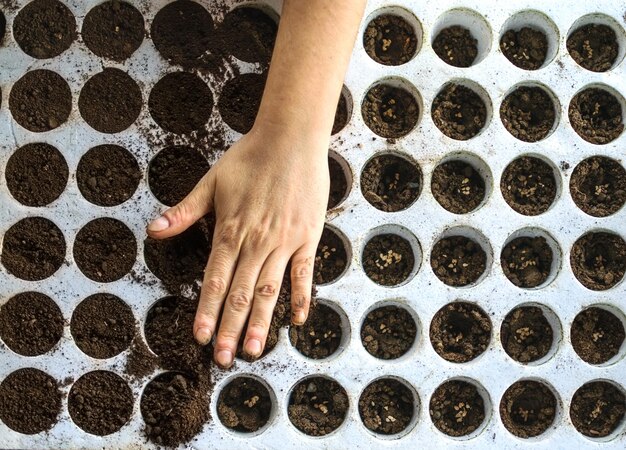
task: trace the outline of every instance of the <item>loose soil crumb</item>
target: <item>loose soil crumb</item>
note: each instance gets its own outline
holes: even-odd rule
[[[223,425],[233,430],[246,433],[254,432],[264,427],[269,420],[272,409],[272,401],[268,389],[259,381],[250,377],[242,376],[233,380],[223,388],[218,398],[217,409],[218,416]]]
[[[414,411],[416,407],[412,392],[404,383],[392,378],[383,378],[375,381],[368,385],[360,396],[358,405],[360,417],[366,428],[378,434],[391,435],[400,433],[409,425],[414,415]]]
[[[596,307],[592,307],[583,311],[577,315],[572,324],[571,330],[571,340],[573,348],[581,359],[590,364],[602,364],[607,362],[617,355],[626,337],[624,326],[617,316],[604,309]]]
[[[416,201],[420,194],[422,186],[422,174],[418,165],[402,157],[390,154],[373,157],[365,166],[361,175],[361,190],[366,200],[377,209],[387,212],[394,212],[406,209]]]
[[[552,250],[544,237],[532,237],[524,236],[512,240],[503,249],[501,255],[501,264],[504,274],[514,285],[524,288],[533,288],[541,285],[546,282],[552,270],[553,254]]]
[[[474,384],[465,381],[457,380],[452,380],[444,383],[437,388],[430,399],[429,410],[431,419],[436,427],[442,432],[449,436],[457,437],[469,435],[478,429],[485,420],[485,410],[484,401],[477,388]]]
[[[585,140],[593,144],[606,144],[614,140],[621,135],[624,128],[622,107],[616,97],[607,91],[599,88],[588,88],[575,95],[571,101],[569,107],[569,119],[572,126],[578,135]]]
[[[601,156],[594,156],[584,160],[575,167],[570,180],[570,190],[573,199],[577,206],[586,213],[595,217],[605,217],[613,214],[623,207],[626,200],[626,171],[622,165],[615,160]]]
[[[368,241],[363,251],[362,260],[363,269],[368,277],[378,284],[385,286],[396,286],[407,280],[415,264],[415,258],[413,250],[409,241],[395,234],[381,234],[375,236]]]
[[[335,158],[329,156],[328,160],[330,177],[330,189],[327,210],[337,207],[345,198],[349,193],[349,189],[347,177],[343,167]]]
[[[506,129],[515,137],[525,142],[537,142],[547,137],[551,131],[556,119],[555,105],[553,101],[545,90],[539,87],[533,86],[523,86],[517,88],[504,99],[500,108],[500,117]]]
[[[158,368],[158,359],[148,348],[137,329],[135,332],[135,337],[132,342],[130,348],[127,358],[125,368],[125,373],[130,376],[133,380],[138,381],[152,374]]]
[[[238,132],[244,134],[249,132],[254,124],[261,101],[267,77],[266,73],[261,74],[251,73],[246,73],[238,76],[228,82],[223,87],[218,102],[218,107],[221,116],[224,121],[229,127]]]
[[[348,263],[348,258],[344,242],[340,236],[330,228],[326,226],[323,231],[320,241],[318,245],[315,259],[314,280],[315,284],[327,284],[337,280],[342,275],[346,268]]]
[[[7,301],[4,305],[0,306],[0,339],[13,351],[24,356],[37,356],[49,352],[58,342],[63,334],[64,320],[61,311],[55,302],[46,295],[35,292],[24,292],[16,295]]]
[[[575,242],[571,250],[570,259],[570,265],[575,276],[586,288],[597,291],[609,289],[621,281],[626,271],[626,242],[619,236],[611,233],[601,232],[586,233]]]
[[[476,92],[465,86],[453,83],[447,83],[434,99],[431,110],[432,119],[441,132],[452,139],[461,140],[467,140],[475,136],[484,128],[487,118],[487,109],[484,101]]]
[[[614,64],[618,54],[619,48],[616,34],[611,27],[601,24],[589,24],[576,29],[569,37],[566,43],[568,51],[576,63],[588,70],[596,72],[604,72],[609,70]]]
[[[373,60],[381,64],[395,66],[403,64],[412,59],[417,50],[417,39],[414,28],[405,20],[399,16],[389,14],[385,14],[377,17],[368,24],[363,37],[363,44],[366,52]]]
[[[570,408],[570,417],[575,428],[584,435],[593,438],[605,437],[613,433],[622,421],[626,411],[626,401],[624,393],[612,383],[601,381],[585,383],[573,396]]]
[[[500,187],[504,199],[511,208],[522,215],[533,216],[541,214],[547,211],[555,200],[557,191],[554,171],[550,165],[538,158],[525,156],[514,160],[506,167],[502,175]]]
[[[339,99],[335,115],[333,126],[331,133],[333,135],[337,134],[345,128],[348,123],[350,119],[349,114],[350,107],[348,98],[346,94],[342,92]]]
[[[334,309],[324,304],[319,303],[312,307],[306,322],[303,326],[292,326],[289,331],[290,342],[300,353],[309,358],[316,359],[323,359],[328,357],[335,353],[339,347],[342,337],[341,317]]]
[[[433,49],[440,59],[453,66],[464,68],[469,67],[473,64],[478,54],[478,42],[473,36],[469,30],[459,25],[455,25],[442,29],[433,41]]]
[[[442,239],[436,243],[433,247],[431,255],[431,267],[436,276],[445,284],[456,287],[467,286],[476,282],[486,270],[487,257],[484,249],[477,243],[473,240],[464,236],[452,236]]]
[[[404,88],[396,87],[386,84],[380,84],[371,88],[367,93],[362,105],[362,113],[363,119],[368,127],[376,134],[385,138],[399,138],[404,136],[414,129],[417,124],[420,112],[418,103],[414,96]]]
[[[362,325],[360,333],[362,344],[369,353],[377,358],[386,360],[399,358],[405,354],[411,347],[416,340],[417,329],[415,321],[411,315],[406,309],[392,305],[388,305],[376,309],[367,314]]]
[[[502,422],[509,432],[518,437],[523,438],[535,437],[544,433],[553,424],[556,413],[557,400],[552,392],[545,384],[530,380],[523,380],[515,383],[506,390],[501,400],[499,409]]]
[[[523,27],[518,30],[509,30],[505,32],[500,41],[500,48],[506,58],[514,65],[525,70],[536,70],[542,67],[547,57],[548,45],[547,37],[545,33],[539,30],[528,27]]]
[[[218,33],[224,51],[243,61],[253,63],[269,64],[272,55],[277,33],[277,24],[273,19],[258,8],[242,6],[234,9],[225,16],[218,29]]]
[[[32,143],[19,148],[8,160],[5,174],[8,188],[12,196],[23,205],[34,207],[43,207],[58,199],[65,189],[69,175],[68,165],[60,152],[51,145],[43,143]]]
[[[525,306],[516,308],[506,315],[500,331],[502,345],[507,354],[514,360],[524,364],[538,360],[546,356],[552,347],[553,339],[553,330],[545,316],[541,308],[534,306]]]
[[[480,173],[470,164],[460,160],[452,160],[438,165],[433,172],[431,182],[431,190],[435,198],[442,207],[455,214],[466,214],[476,209],[483,201],[486,193],[484,180]]]

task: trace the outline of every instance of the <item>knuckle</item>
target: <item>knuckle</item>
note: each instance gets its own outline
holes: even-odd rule
[[[206,294],[211,297],[221,297],[225,294],[226,290],[226,283],[223,278],[214,276],[209,278],[204,282],[203,288]]]
[[[239,338],[239,334],[233,330],[224,330],[220,328],[216,341],[215,346],[216,350],[225,349],[229,349],[237,345]]]
[[[217,235],[218,244],[227,248],[231,249],[236,247],[238,242],[239,236],[239,227],[233,223],[228,223],[221,226],[218,234]]]
[[[270,281],[261,283],[256,287],[255,292],[258,297],[264,299],[270,299],[276,296],[278,289],[279,284],[275,281]]]
[[[241,312],[246,311],[251,307],[252,302],[252,298],[248,295],[242,292],[235,292],[228,295],[228,301],[233,311],[237,312]]]
[[[313,258],[306,258],[306,259],[297,263],[293,265],[291,272],[291,276],[294,281],[304,281],[309,279],[312,275],[312,264]]]
[[[264,339],[269,329],[269,324],[263,318],[257,317],[259,318],[251,318],[247,330],[247,336],[250,337],[260,338]]]

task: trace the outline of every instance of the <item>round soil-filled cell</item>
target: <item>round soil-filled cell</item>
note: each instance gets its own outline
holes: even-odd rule
[[[217,411],[218,417],[223,425],[232,430],[247,433],[255,432],[262,428],[268,423],[272,409],[272,401],[268,390],[263,383],[251,377],[241,376],[231,381],[224,387],[220,393],[217,404]]]
[[[416,406],[413,394],[409,388],[402,382],[393,378],[382,378],[370,383],[363,391],[358,401],[359,415],[366,428],[375,433],[385,435],[392,435],[400,433],[408,427],[415,413]]]
[[[323,436],[331,433],[341,426],[347,414],[349,406],[349,398],[344,388],[334,380],[318,376],[313,376],[300,381],[293,389],[289,398],[288,415],[290,421],[300,431],[310,436]]]
[[[330,187],[329,198],[327,206],[327,211],[336,207],[345,199],[349,193],[348,179],[342,165],[334,158],[329,156],[328,160],[330,179]]]
[[[158,201],[170,207],[179,203],[187,196],[210,169],[208,161],[197,150],[183,146],[173,146],[160,151],[153,159],[150,164],[148,174],[148,183],[151,191]]]
[[[505,200],[511,208],[520,214],[528,216],[535,216],[546,212],[554,202],[557,192],[557,184],[553,168],[547,163],[536,157],[523,156],[512,161],[503,172],[500,184],[500,189]]]
[[[612,434],[623,421],[626,410],[626,400],[624,392],[611,383],[604,381],[597,381],[583,384],[575,393],[570,404],[570,416],[572,423],[578,432],[588,437],[595,438],[601,438]]]
[[[374,282],[383,286],[396,286],[401,284],[408,279],[415,266],[415,256],[411,245],[407,239],[395,234],[380,234],[371,238],[367,243],[364,248],[362,256],[362,266],[367,276]]]
[[[420,194],[422,186],[422,174],[418,165],[402,157],[390,154],[373,157],[365,166],[361,175],[361,191],[366,200],[373,206],[381,211],[390,212],[400,211],[408,208],[416,201]]]
[[[553,424],[556,415],[557,399],[549,387],[540,382],[529,380],[521,380],[510,386],[504,393],[500,403],[499,409],[502,422],[506,429],[515,436],[522,438],[529,438],[541,435]]]
[[[244,6],[236,8],[228,13],[224,18],[218,29],[219,36],[221,40],[222,51],[231,55],[245,62],[254,63],[268,64],[271,58],[277,34],[277,23],[263,11],[257,8]]]
[[[515,309],[508,313],[503,322],[500,330],[500,334],[502,345],[507,354],[515,361],[525,364],[539,360],[546,356],[552,347],[553,339],[553,330],[540,307],[534,306],[522,306]]]
[[[111,0],[96,6],[90,10],[84,19],[81,32],[82,37],[87,47],[98,56],[116,61],[123,61],[130,57],[140,46],[145,36],[144,19],[140,12],[129,3],[123,1]]]
[[[622,107],[615,95],[603,89],[597,88],[589,88],[580,92],[573,97],[570,103],[568,112],[571,125],[577,134],[583,139],[593,144],[608,144],[620,136],[624,128]]]
[[[575,203],[584,212],[595,217],[605,217],[616,213],[626,203],[626,171],[622,165],[615,160],[601,156],[594,156],[584,160],[575,167],[570,180],[570,192]]]
[[[618,235],[605,232],[592,232],[584,235],[576,241],[572,247],[570,257],[570,264],[573,272],[578,281],[588,289],[597,291],[610,289],[622,280],[626,271],[626,242]]]
[[[86,122],[97,131],[104,133],[118,133],[125,130],[133,124],[140,114],[142,105],[142,95],[139,86],[126,72],[115,68],[106,68],[101,72],[95,75],[86,82],[80,93],[78,104],[81,115]]]
[[[308,317],[304,325],[300,326],[292,326],[289,331],[289,336],[291,344],[303,355],[309,358],[316,359],[323,359],[328,357],[335,353],[339,347],[342,337],[342,324],[340,315],[333,308],[323,304],[319,303],[312,307]]]
[[[617,58],[619,50],[616,33],[611,27],[601,24],[589,24],[575,29],[568,38],[566,43],[567,49],[574,61],[585,69],[595,72],[605,72],[611,69]]]
[[[397,359],[405,354],[411,348],[415,341],[417,333],[417,327],[414,319],[410,313],[405,309],[394,305],[387,305],[375,309],[368,313],[363,322],[360,332],[361,340],[364,347],[371,355],[377,358],[385,360]]]
[[[349,113],[351,106],[350,104],[351,102],[346,94],[343,91],[340,96],[335,114],[332,131],[331,132],[332,136],[343,130],[348,123],[350,119]]]
[[[114,357],[128,348],[135,334],[135,320],[131,309],[126,303],[116,296],[108,294],[96,294],[85,298],[75,309],[72,315],[70,330],[76,344],[85,354],[94,358],[103,359]]]
[[[544,89],[534,86],[522,86],[517,88],[512,92],[502,101],[500,109],[500,116],[503,124],[509,133],[518,139],[527,142],[537,142],[547,137],[551,131],[555,123],[556,119],[555,104],[551,97]]]
[[[39,217],[30,217],[21,220],[9,228],[4,235],[1,257],[2,263],[9,273],[21,279],[29,281],[40,281],[52,276],[61,266],[65,260],[66,246],[65,238],[60,230],[54,223],[47,219]]]
[[[318,245],[315,258],[314,277],[314,282],[319,285],[323,284],[327,284],[337,280],[342,275],[346,268],[348,263],[347,253],[343,239],[329,227],[325,227]]]
[[[401,87],[397,87],[386,84],[378,84],[368,91],[362,104],[362,115],[366,125],[376,134],[384,138],[391,138],[391,139],[403,137],[413,130],[418,123],[420,111],[418,103],[414,96],[407,90]]]
[[[481,276],[486,272],[487,256],[484,249],[476,241],[464,236],[449,236],[438,241],[433,247],[431,255],[431,267],[437,278],[447,285],[455,287],[461,287],[470,285],[477,282]]]
[[[506,244],[501,253],[501,266],[506,277],[515,285],[522,288],[534,288],[545,283],[551,273],[553,258],[554,256],[551,248],[545,238],[540,236],[534,237],[523,236],[514,239]]]
[[[132,391],[126,382],[118,375],[112,372],[104,371],[93,371],[82,376],[73,384],[68,397],[68,409],[73,422],[80,428],[88,433],[101,436],[109,435],[117,431],[128,422],[132,414],[134,401]]]
[[[377,17],[368,23],[363,38],[363,45],[367,53],[372,59],[380,64],[394,66],[401,65],[412,59],[416,53],[418,40],[414,29],[406,20],[399,16],[391,14],[386,14]]]
[[[451,138],[457,140],[467,140],[477,135],[485,127],[487,119],[487,108],[482,98],[473,90],[463,85],[452,83],[447,83],[434,99],[431,110],[431,115],[434,123],[442,133]]]
[[[432,45],[433,49],[440,59],[448,64],[456,67],[465,68],[470,67],[474,62],[478,54],[478,42],[467,28],[458,25],[454,25],[449,27],[442,29],[435,38]]]
[[[546,34],[542,31],[529,27],[523,27],[517,30],[512,29],[505,32],[500,41],[500,48],[505,57],[513,64],[518,67],[525,70],[536,70],[542,67],[547,57],[548,43]]]
[[[72,96],[69,86],[63,77],[52,71],[43,69],[39,69],[28,72],[17,81],[12,87],[9,98],[9,108],[14,119],[19,125],[32,132],[45,132],[56,128],[67,121],[72,108]]]
[[[137,254],[137,245],[135,237],[131,231],[125,224],[118,220],[110,218],[99,218],[88,223],[78,232],[74,245],[73,254],[77,265],[83,274],[90,279],[97,282],[112,282],[120,279],[130,272],[135,262]]]
[[[138,163],[132,154],[122,146],[105,144],[97,146],[91,149],[81,158],[77,168],[76,177],[78,186],[81,193],[86,200],[98,206],[110,207],[122,204],[133,196],[142,178],[141,172]]]
[[[596,307],[591,307],[583,311],[577,315],[573,322],[570,330],[572,346],[579,357],[584,361],[590,364],[603,364],[609,361],[618,354],[624,342],[626,335],[624,326],[620,319],[612,313],[604,309]]]
[[[434,392],[430,400],[429,409],[430,416],[433,423],[441,432],[449,436],[458,437],[469,435],[479,429],[486,417],[484,400],[475,384],[460,380],[450,380],[440,385]]]
[[[36,434],[51,429],[56,423],[62,407],[62,394],[55,379],[49,375],[35,368],[22,368],[11,373],[0,383],[0,419],[9,428],[19,433],[30,435]]]
[[[50,298],[43,294],[35,292],[24,292],[16,295],[7,301],[4,305],[0,306],[0,339],[13,351],[24,356],[37,356],[49,352],[58,342],[63,335],[64,321],[63,316],[57,304]]]
[[[246,73],[238,76],[226,83],[222,89],[218,103],[218,108],[221,116],[224,121],[229,127],[238,132],[244,134],[249,132],[253,126],[260,106],[267,77],[267,74]]]
[[[465,214],[474,210],[483,202],[486,192],[485,181],[479,172],[469,163],[459,160],[451,160],[438,165],[433,172],[431,182],[431,190],[438,203],[445,209],[455,214]]]
[[[214,104],[213,95],[207,84],[196,75],[184,72],[174,72],[166,75],[158,81],[151,91],[148,104],[150,113],[157,124],[166,131],[178,134],[188,134],[199,130],[207,124]]]
[[[23,205],[34,207],[43,207],[57,200],[65,189],[69,175],[68,165],[60,152],[54,146],[44,143],[32,143],[19,148],[8,160],[5,174],[8,188],[12,196]]]
[[[69,48],[77,37],[77,30],[75,17],[66,5],[56,0],[34,0],[20,10],[13,23],[13,35],[17,43],[24,52],[30,56],[40,59],[52,58],[59,55]]]

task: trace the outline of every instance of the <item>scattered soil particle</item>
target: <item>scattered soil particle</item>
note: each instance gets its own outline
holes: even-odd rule
[[[602,156],[594,156],[584,160],[575,167],[570,180],[570,191],[573,199],[577,206],[586,213],[595,217],[605,217],[616,213],[626,203],[626,170],[618,161]]]
[[[485,420],[485,407],[483,398],[474,384],[460,380],[451,380],[440,385],[435,391],[430,399],[429,410],[431,419],[436,427],[443,433],[449,436],[457,437],[469,435],[478,429]]]
[[[487,257],[485,251],[478,243],[471,239],[464,236],[452,236],[442,239],[436,243],[433,247],[431,255],[431,267],[437,277],[445,284],[456,287],[467,286],[478,281],[486,269]]]
[[[363,37],[363,44],[366,52],[373,60],[381,64],[395,66],[403,64],[412,59],[417,50],[417,39],[414,28],[405,20],[399,16],[389,14],[385,14],[377,17],[368,24]]]
[[[272,409],[272,401],[268,389],[259,381],[250,377],[242,376],[233,380],[224,387],[220,393],[217,404],[217,414],[222,424],[228,428],[237,431],[247,433],[254,432],[264,427],[269,420]]]
[[[533,288],[541,285],[546,282],[552,270],[553,254],[552,250],[544,237],[539,236],[535,237],[522,236],[512,240],[503,249],[501,255],[501,264],[504,274],[514,285],[524,288]]]
[[[455,214],[465,214],[474,210],[481,204],[485,197],[486,192],[484,179],[478,171],[469,163],[459,160],[452,160],[438,165],[433,172],[431,182],[431,190],[435,198],[442,207]]]
[[[409,241],[400,236],[393,234],[381,234],[375,236],[368,241],[363,251],[362,260],[363,269],[368,277],[378,284],[385,286],[396,286],[407,280],[415,265],[415,258],[413,250]]]
[[[573,272],[578,281],[588,289],[597,291],[609,289],[621,281],[626,271],[626,242],[618,235],[605,232],[592,232],[584,235],[576,241],[572,247],[570,257],[570,263]]]
[[[35,368],[22,368],[11,373],[0,383],[0,419],[6,426],[19,433],[31,435],[51,429],[56,423],[62,407],[62,394],[55,379],[49,375]]]
[[[290,342],[300,353],[309,358],[316,359],[323,359],[328,357],[335,353],[339,347],[342,337],[341,317],[333,308],[323,304],[319,303],[312,307],[306,322],[303,326],[292,326],[289,331]]]
[[[553,424],[556,413],[557,401],[555,396],[545,384],[530,380],[521,380],[510,386],[505,392],[501,400],[499,409],[502,422],[508,431],[519,438],[529,438],[543,434]]]
[[[505,169],[502,175],[500,187],[504,199],[511,208],[522,215],[533,216],[546,212],[555,200],[557,191],[555,174],[551,166],[547,163],[536,157],[523,156],[512,161]]]
[[[4,305],[0,306],[0,339],[13,351],[24,356],[37,356],[49,352],[59,341],[63,333],[64,321],[61,311],[56,303],[46,295],[35,292],[24,292],[16,295],[7,301]]]
[[[12,196],[23,205],[34,207],[46,206],[56,200],[62,194],[66,187],[69,175],[68,165],[60,152],[51,145],[43,143],[32,143],[19,148],[8,160],[5,174],[8,188]]]
[[[99,206],[110,207],[122,204],[133,196],[142,178],[142,174],[135,158],[129,151],[118,145],[105,144],[97,146],[91,149],[79,160],[76,176],[79,189],[87,201]]]
[[[344,92],[342,92],[339,99],[335,115],[333,126],[331,133],[333,135],[337,134],[344,129],[350,120],[349,113],[351,105],[349,105],[350,101],[347,96]]]
[[[47,219],[40,217],[30,217],[21,220],[9,228],[4,235],[1,260],[8,272],[21,279],[29,281],[37,281],[45,279],[51,276],[60,268],[64,261],[66,250],[66,243],[62,233],[54,223]]]
[[[524,306],[516,308],[506,315],[500,330],[500,333],[502,345],[507,354],[514,360],[524,364],[538,360],[546,356],[550,350],[553,342],[553,330],[540,307],[532,306]]]
[[[383,378],[370,383],[364,390],[359,399],[358,405],[360,417],[366,428],[376,433],[386,435],[398,434],[407,428],[413,417],[416,406],[412,391],[402,382],[393,378]]]
[[[441,132],[450,138],[465,141],[475,136],[485,127],[487,119],[487,109],[484,101],[475,91],[465,86],[454,83],[447,83],[437,95],[433,102],[431,110],[432,119]]]
[[[387,305],[375,309],[366,315],[360,331],[362,344],[369,353],[377,358],[387,360],[399,358],[405,354],[411,347],[416,340],[417,329],[415,321],[411,315],[406,309],[392,305]]]
[[[120,279],[130,272],[135,262],[137,254],[137,244],[134,236],[130,229],[122,222],[111,218],[100,218],[87,223],[78,233],[75,240],[73,254],[77,265],[86,277],[97,282],[112,282]]]
[[[141,337],[140,333],[136,329],[135,333],[135,337],[131,343],[125,366],[125,373],[130,376],[133,380],[140,380],[152,374],[158,368],[158,359],[149,349]]]
[[[585,384],[574,393],[570,407],[570,417],[575,428],[584,435],[593,438],[599,438],[608,436],[616,429],[623,420],[626,410],[626,400],[624,392],[611,383],[603,381],[596,381]]]
[[[347,177],[344,169],[337,159],[329,156],[328,160],[330,177],[330,189],[327,210],[337,207],[345,198],[349,193],[349,189]]]
[[[69,87],[65,79],[53,71],[42,69],[27,72],[12,87],[9,98],[9,107],[15,121],[23,127],[32,132],[45,132],[56,128],[68,120],[72,107],[72,95]]]
[[[600,24],[588,24],[577,29],[569,36],[566,43],[568,51],[576,63],[588,70],[595,72],[605,72],[611,69],[617,58],[619,47],[616,34],[612,28],[606,25]]]
[[[314,280],[315,284],[327,284],[335,281],[342,275],[346,268],[348,263],[348,258],[344,242],[340,236],[330,228],[326,226],[323,231],[320,241],[318,245],[315,259]]]
[[[547,57],[548,43],[546,34],[542,31],[528,27],[523,27],[518,30],[509,30],[505,32],[500,41],[500,48],[504,55],[511,63],[520,68],[526,70],[536,70],[542,67]]]
[[[525,142],[537,142],[547,137],[551,131],[556,119],[555,105],[549,94],[542,88],[535,86],[520,86],[508,95],[501,104],[500,111],[500,117],[506,129],[515,137]]]
[[[218,28],[218,34],[224,51],[245,62],[268,64],[271,58],[277,34],[277,24],[271,17],[258,8],[244,6],[236,8],[227,14]]]
[[[418,165],[402,157],[391,154],[385,154],[371,159],[365,166],[361,175],[361,191],[366,200],[377,209],[387,212],[394,212],[406,209],[416,201],[420,194],[422,186],[422,174]]]
[[[624,326],[617,316],[607,310],[597,307],[591,307],[578,314],[574,320],[571,327],[571,340],[573,348],[581,359],[590,364],[602,364],[607,362],[617,355],[626,337]]]
[[[238,76],[228,82],[223,87],[218,102],[218,107],[221,116],[224,121],[229,127],[238,132],[244,134],[249,132],[253,126],[260,106],[267,77],[267,73],[260,74],[252,73],[246,73]]]
[[[98,56],[116,61],[123,61],[130,57],[140,46],[145,36],[144,19],[140,12],[133,6],[125,1],[111,0],[96,6],[90,10],[84,19],[81,32],[82,37],[87,47]]]
[[[418,103],[414,96],[404,88],[396,87],[386,84],[378,84],[370,89],[367,93],[362,105],[362,116],[367,126],[376,134],[385,138],[399,138],[404,136],[414,129],[417,124],[420,112]]]
[[[30,56],[40,59],[52,58],[59,55],[69,48],[77,37],[76,22],[74,16],[67,6],[56,0],[34,0],[26,5],[17,15],[13,23],[13,34],[17,43],[24,52]]]
[[[478,54],[478,42],[473,36],[470,30],[459,25],[454,25],[449,27],[442,29],[435,38],[432,45],[435,52],[444,62],[453,66],[463,68],[470,67],[474,62]]]
[[[622,107],[616,97],[608,91],[598,88],[589,88],[580,92],[573,97],[570,103],[568,112],[570,122],[576,133],[585,140],[593,144],[606,144],[614,140],[621,135],[624,128]]]

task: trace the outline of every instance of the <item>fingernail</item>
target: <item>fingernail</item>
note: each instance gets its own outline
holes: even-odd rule
[[[204,328],[199,328],[196,332],[195,337],[197,342],[201,345],[207,345],[211,339],[212,335],[211,331],[209,328],[203,327]]]
[[[259,357],[262,351],[261,343],[259,340],[255,339],[249,339],[245,346],[246,353],[251,356],[254,357]]]
[[[292,317],[292,321],[294,325],[303,325],[306,319],[305,317],[305,313],[302,311],[297,311],[299,312],[294,312]]]
[[[162,216],[152,221],[148,226],[148,230],[154,232],[158,232],[166,230],[170,225],[168,219],[164,216]]]
[[[232,364],[233,360],[233,356],[231,352],[227,350],[221,350],[215,355],[215,359],[218,365],[219,365],[224,368],[229,368]]]

